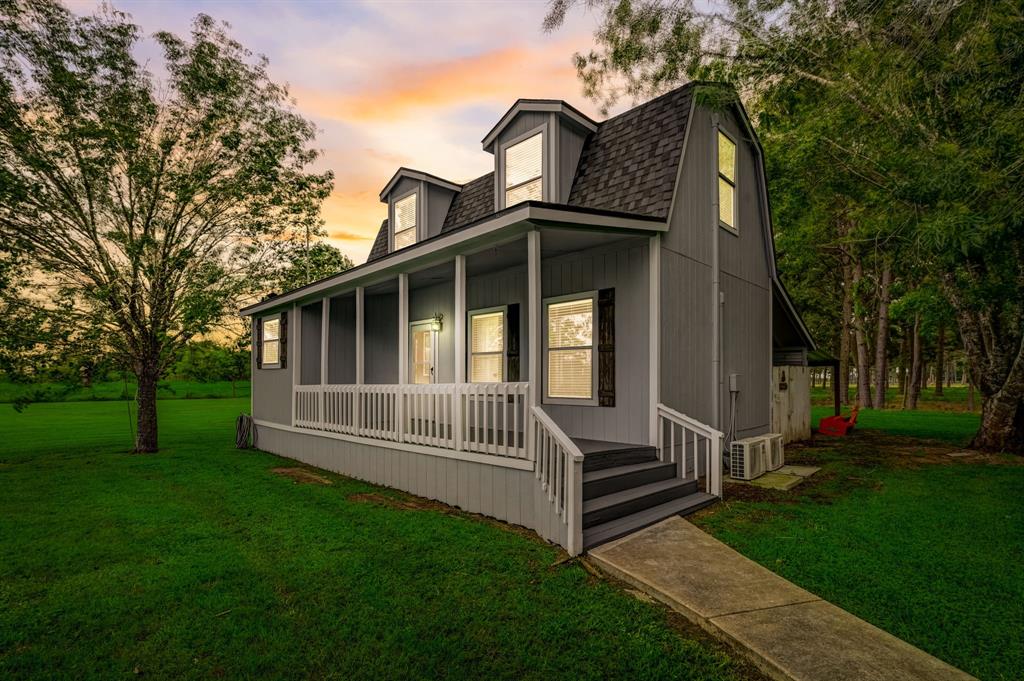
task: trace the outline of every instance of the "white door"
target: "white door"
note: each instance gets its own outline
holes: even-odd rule
[[[410,334],[411,338],[410,349],[411,353],[410,362],[410,372],[412,384],[430,384],[435,382],[436,350],[436,338],[430,322],[418,322],[410,325]]]

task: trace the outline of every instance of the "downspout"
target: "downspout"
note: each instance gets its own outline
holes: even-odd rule
[[[712,189],[711,252],[711,346],[712,353],[711,370],[711,388],[712,422],[716,429],[722,430],[721,407],[720,397],[722,384],[721,376],[721,305],[719,220],[720,212],[718,178],[718,151],[719,117],[716,112],[712,117],[712,177],[714,181]]]

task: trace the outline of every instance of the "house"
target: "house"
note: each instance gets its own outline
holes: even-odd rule
[[[773,329],[791,345],[813,346],[777,278],[761,148],[741,105],[714,107],[700,103],[705,84],[688,84],[599,124],[563,101],[519,99],[482,139],[483,150],[494,158],[494,171],[463,185],[408,167],[399,169],[379,194],[388,212],[365,264],[241,310],[253,319],[252,411],[261,448],[305,463],[393,487],[530,528],[573,554],[666,517],[702,507],[722,496],[723,442],[768,431],[771,420]]]

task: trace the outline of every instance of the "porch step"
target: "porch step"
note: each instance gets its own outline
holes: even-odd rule
[[[657,461],[657,453],[655,448],[650,446],[618,443],[601,443],[593,441],[577,441],[584,455],[583,469],[585,473],[620,466]]]
[[[584,472],[583,477],[583,501],[651,483],[674,478],[677,470],[677,464],[670,462],[665,463],[656,460],[647,462],[612,467]]]
[[[654,524],[674,515],[688,515],[717,501],[718,497],[702,492],[695,492],[685,496],[624,516],[600,524],[584,528],[583,533],[583,549],[590,549]]]
[[[610,494],[583,501],[582,508],[582,525],[584,529],[633,514],[693,493],[697,491],[697,481],[673,478],[634,487]]]

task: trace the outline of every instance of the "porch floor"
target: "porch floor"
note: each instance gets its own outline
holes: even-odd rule
[[[611,453],[623,451],[629,451],[647,447],[647,445],[641,444],[632,444],[573,437],[572,440],[580,450],[584,456],[595,454]]]

